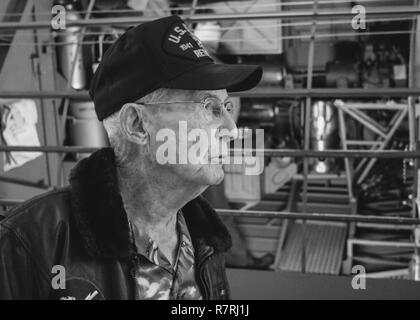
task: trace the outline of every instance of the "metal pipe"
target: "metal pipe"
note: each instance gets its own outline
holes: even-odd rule
[[[313,16],[311,25],[309,49],[308,50],[307,87],[308,90],[312,89],[313,72],[314,56],[315,42],[316,26],[316,21],[315,16]],[[312,98],[309,96],[307,96],[305,105],[304,128],[304,149],[309,151],[310,147],[311,118],[312,102]],[[308,185],[309,163],[309,158],[304,158],[303,161],[303,212],[308,212],[307,208],[308,196],[307,191]],[[301,245],[301,269],[304,274],[306,270],[306,246],[307,240],[306,225],[306,221],[303,221],[302,228],[302,233],[303,235]],[[317,0],[314,0],[313,8],[313,12],[316,14],[318,10],[317,5],[318,4]]]
[[[71,66],[69,77],[67,80],[66,91],[72,90],[72,83],[76,68],[78,58],[81,54],[81,46],[80,41],[84,38],[87,27],[82,27],[77,37],[78,41],[73,59]],[[60,137],[59,144],[64,145],[66,123],[67,115],[69,107],[70,102],[70,98],[68,97],[64,100],[64,105],[59,135]],[[57,185],[61,184],[62,175],[64,175],[63,169],[64,153],[58,156],[60,158],[57,169]],[[83,18],[84,22],[90,19],[93,8],[96,0],[90,0],[87,9],[85,16]]]
[[[248,210],[219,209],[215,209],[218,214],[222,215],[238,217],[243,217],[266,218],[272,219],[274,218],[283,219],[325,221],[352,222],[359,222],[380,223],[387,224],[410,225],[420,225],[420,219],[416,218],[411,218],[383,216],[365,215],[343,214],[317,213],[286,212],[274,211]]]
[[[395,123],[392,124],[392,126],[386,135],[385,139],[381,142],[384,142],[376,148],[375,151],[379,151],[384,150],[386,146],[392,138],[395,133],[408,112],[407,108],[406,110],[402,110],[397,112],[397,117]],[[372,168],[376,162],[377,159],[371,159],[367,165],[363,168],[363,172],[360,175],[357,180],[357,184],[361,184],[366,177],[367,177],[369,172]],[[412,151],[414,150],[409,150]]]
[[[328,150],[320,151],[308,150],[286,149],[230,149],[231,154],[243,154],[248,156],[252,153],[262,156],[287,157],[324,157],[329,158],[333,157],[340,158],[364,158],[362,157],[371,158],[419,158],[420,154],[420,151],[385,150],[378,151],[372,150]]]
[[[416,61],[417,51],[416,40],[418,41],[420,36],[416,33],[418,21],[418,16],[417,19],[413,19],[412,24],[412,32],[410,36],[410,49],[408,79],[408,86],[412,87],[419,84],[416,81]],[[417,144],[416,142],[418,139],[417,132],[416,128],[418,119],[416,117],[416,97],[410,96],[408,98],[408,117],[409,139],[409,150],[414,152],[417,148]],[[412,213],[412,217],[416,217],[418,215],[417,208],[417,200],[419,195],[417,194],[418,186],[418,165],[417,161],[413,161],[413,173],[414,177],[413,188],[413,196],[411,201],[412,207],[411,211]],[[418,0],[414,2],[415,6],[420,7]],[[416,239],[415,231],[413,231],[413,238]],[[416,248],[416,254],[418,253]]]
[[[213,21],[241,20],[276,19],[323,19],[345,17],[352,18],[354,15],[349,8],[348,10],[320,10],[315,13],[311,10],[296,10],[276,12],[256,13],[224,14],[201,14],[181,17],[188,22]],[[78,26],[87,27],[112,25],[117,26],[122,26],[135,25],[157,19],[160,16],[152,17],[141,17],[111,18],[101,18],[66,22],[66,27]],[[414,15],[420,14],[420,8],[413,6],[399,6],[385,7],[370,8],[366,12],[370,17],[377,16]],[[42,21],[40,22],[27,23],[17,22],[4,22],[0,23],[0,30],[10,30],[51,28],[51,21]]]
[[[371,146],[376,146],[382,144],[382,142],[378,141],[370,141],[352,140],[347,140],[346,143],[348,145],[354,145]]]
[[[289,157],[303,157],[340,158],[386,158],[390,159],[407,158],[420,158],[420,150],[416,151],[386,150],[377,151],[371,150],[329,150],[319,151],[309,150],[287,149],[230,149],[230,154],[233,155],[243,154],[244,156],[248,156],[252,153],[257,154],[258,156]],[[38,147],[30,146],[10,146],[0,145],[0,152],[6,152],[10,151],[21,152],[33,152],[56,153],[91,153],[96,151],[100,148],[91,147],[69,146],[42,146]]]
[[[64,41],[56,42],[51,41],[42,43],[43,46],[53,46],[68,45],[77,43],[85,45],[94,45],[100,42],[97,40],[84,40],[79,42]],[[411,31],[401,30],[396,30],[394,31],[364,32],[362,36],[377,36],[398,35],[402,35],[411,34]],[[335,33],[319,33],[315,35],[315,38],[321,38],[325,39],[327,38],[350,37],[354,37],[356,34],[353,32],[337,32]],[[299,34],[297,35],[285,36],[270,38],[272,40],[306,40],[311,38],[310,34]],[[0,47],[21,46],[29,46],[33,45],[33,42],[27,41],[16,41],[12,42],[0,42]],[[243,42],[243,39],[221,39],[220,43],[235,43]],[[248,38],[246,40],[254,43],[259,42],[266,42],[267,38],[255,37],[253,38]],[[112,40],[101,41],[104,44],[111,44],[115,42]],[[260,31],[257,32],[261,35]]]
[[[45,184],[43,180],[36,182],[22,179],[4,176],[0,176],[0,182],[3,182],[17,184],[32,187],[44,189],[49,189],[50,187],[49,185]]]
[[[370,130],[383,138],[387,138],[386,129],[384,128],[372,118],[368,117],[363,113],[356,110],[352,110],[351,108],[348,108],[345,104],[342,106],[337,105],[337,107],[355,119]]]
[[[131,9],[126,8],[124,9],[97,9],[92,11],[92,13],[106,13],[117,14],[138,13],[139,15],[145,13],[156,13],[156,10],[147,7],[141,10]],[[292,1],[290,2],[266,3],[257,4],[259,8],[265,7],[270,9],[274,9],[280,7],[295,7],[312,5],[314,1]],[[342,5],[346,4],[350,4],[352,0],[323,0],[319,5],[324,5],[338,4]],[[195,8],[201,10],[211,9],[213,10],[224,9],[227,7],[220,5],[215,6],[210,4],[208,5],[200,4]],[[250,6],[250,4],[244,3],[230,4],[230,8],[236,11],[238,9],[248,9]],[[175,10],[182,11],[189,11],[192,9],[192,5],[185,5],[183,6],[177,6]],[[362,0],[363,5],[374,3],[384,2],[384,0]],[[10,17],[21,16],[21,13],[5,13],[4,16]],[[38,14],[46,16],[50,16],[52,12],[46,11],[42,11]],[[173,8],[166,7],[168,8],[159,8],[163,11],[167,11],[169,14]],[[78,10],[77,12],[81,14],[82,13],[86,12],[86,10]]]
[[[274,211],[250,210],[217,209],[216,209],[214,210],[222,216],[245,217],[277,219],[306,220],[321,221],[355,222],[391,224],[402,225],[414,225],[412,226],[420,225],[420,219],[416,218],[410,218],[390,216],[359,215],[345,214],[317,213],[284,212]],[[15,205],[24,202],[24,200],[0,199],[0,205]]]
[[[343,110],[342,108],[337,108],[338,113],[339,125],[339,133],[341,140],[342,148],[345,150],[349,149],[348,148],[347,137],[347,133],[345,120]],[[344,160],[346,177],[348,195],[350,199],[353,199],[353,188],[352,184],[353,178],[353,172],[351,164],[349,158],[345,158]]]
[[[277,246],[275,257],[274,265],[276,269],[279,269],[280,260],[282,255],[283,247],[289,227],[289,221],[290,220],[286,219],[282,222],[281,229],[278,241]],[[293,206],[295,201],[295,197],[298,183],[296,179],[292,179],[291,184],[286,210],[290,211],[294,210]]]
[[[313,17],[312,21],[310,34],[311,35],[308,52],[308,58],[307,81],[307,89],[310,90],[312,89],[313,72],[314,56],[315,43],[316,21]],[[311,120],[312,98],[309,96],[307,96],[305,106],[304,129],[304,149],[309,151],[310,147],[310,142]],[[303,211],[307,213],[307,189],[308,181],[307,177],[309,173],[309,165],[308,158],[304,158],[303,167]],[[317,0],[315,0],[313,6],[313,12],[317,14]],[[304,248],[302,248],[302,252],[304,252]],[[305,228],[305,226],[302,227]]]
[[[413,230],[413,227],[411,226],[404,226],[392,224],[386,224],[382,225],[382,224],[371,223],[367,223],[359,222],[358,224],[357,222],[357,227],[362,228],[372,228],[381,229],[394,230],[392,229],[399,230]]]
[[[56,153],[91,153],[96,151],[100,148],[87,147],[69,146],[42,146],[38,147],[28,146],[10,146],[0,145],[0,152],[6,152],[10,151],[21,152],[33,152]]]
[[[0,199],[0,206],[12,206],[20,204],[24,202],[24,200],[10,199]]]
[[[276,22],[258,25],[258,29],[262,29],[284,27],[291,27],[310,26],[312,22],[310,21],[306,21],[288,22],[284,23],[280,21]],[[366,23],[381,22],[389,22],[407,20],[405,21],[415,20],[415,17],[399,17],[395,18],[386,18],[366,19]],[[250,29],[255,29],[255,26],[249,25],[242,25],[240,26],[228,26],[219,28],[222,31],[243,30]],[[348,19],[343,19],[341,20],[337,20],[317,21],[317,25],[326,25],[349,24]],[[99,35],[103,33],[96,31],[87,31],[84,35]],[[8,36],[15,35],[13,31],[1,33],[4,36]],[[380,32],[372,32],[364,31],[362,35],[368,35],[377,34]],[[39,34],[49,34],[50,32],[48,29],[43,31],[39,31]],[[102,43],[111,43],[114,41],[105,41]],[[120,35],[125,31],[120,30]],[[412,33],[412,31],[404,31],[408,33]],[[93,42],[95,43],[98,41],[89,41],[89,43]],[[387,35],[387,30],[383,32]],[[321,33],[321,35],[326,35],[326,33]],[[290,40],[290,35],[286,37]],[[181,10],[178,7],[177,10]],[[105,13],[102,10],[101,13]],[[82,11],[77,11],[80,13]],[[333,35],[338,35],[336,33]],[[337,33],[340,34],[344,33]]]
[[[238,97],[255,98],[277,98],[281,97],[288,98],[308,97],[306,96],[321,98],[333,98],[356,97],[392,97],[416,95],[420,95],[420,88],[408,88],[366,89],[362,88],[348,89],[329,88],[321,89],[289,89],[275,88],[277,89],[269,88],[257,88],[243,92],[233,93],[231,94]]]
[[[33,29],[34,47],[34,54],[31,55],[32,64],[33,68],[33,72],[36,78],[35,82],[36,86],[39,91],[43,91],[43,83],[41,77],[42,73],[39,59],[41,55],[40,52],[41,52],[38,41],[38,29]],[[42,138],[44,145],[48,145],[48,136],[46,122],[46,117],[45,102],[43,98],[39,100],[40,104],[40,108],[42,133],[43,133]],[[45,154],[45,166],[47,182],[47,186],[52,184],[51,168],[51,162],[49,154]],[[35,10],[36,9],[32,8],[31,13],[31,17],[32,21],[36,21]]]
[[[411,248],[415,248],[417,247],[415,243],[411,242],[390,241],[373,240],[365,239],[349,239],[350,244],[354,245],[355,244],[362,245],[379,246],[390,247]],[[354,257],[354,259],[360,259],[362,258],[358,258]]]
[[[48,98],[52,99],[61,98],[83,99],[90,99],[87,91],[78,92],[74,91],[59,91],[55,90],[53,91],[4,91],[0,92],[0,98]]]
[[[300,98],[304,97],[329,98],[358,97],[399,97],[420,96],[420,88],[398,88],[376,89],[365,89],[361,88],[353,89],[338,89],[334,88],[318,89],[294,89],[272,88],[259,88],[243,92],[233,92],[229,95],[237,97],[254,98]],[[90,98],[87,91],[66,91],[52,90],[50,91],[0,91],[0,98],[49,98],[53,99],[58,98],[69,98],[81,100]],[[384,109],[388,107],[384,102]],[[375,108],[379,110],[381,108]]]

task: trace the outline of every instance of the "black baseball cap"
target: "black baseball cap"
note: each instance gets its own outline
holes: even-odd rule
[[[201,42],[188,28],[184,22],[179,16],[174,15],[138,25],[130,29],[117,39],[105,53],[93,77],[90,88],[89,93],[95,105],[95,109],[98,119],[102,120],[120,109],[125,103],[135,101],[159,88],[202,90],[212,90],[225,89],[229,92],[234,92],[247,90],[257,85],[262,75],[262,67],[257,65],[231,64],[223,64],[215,63]]]

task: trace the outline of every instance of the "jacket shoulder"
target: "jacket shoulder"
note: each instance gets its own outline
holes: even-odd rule
[[[6,214],[6,218],[0,222],[0,241],[8,241],[12,237],[19,242],[22,248],[29,254],[34,257],[39,257],[36,259],[41,269],[45,268],[49,269],[51,264],[54,264],[56,253],[61,252],[60,248],[63,246],[70,229],[71,210],[70,189],[67,187],[45,193],[30,199],[15,207]]]
[[[66,210],[61,210],[66,207],[70,208],[70,187],[66,187],[44,193],[29,199],[9,210],[6,214],[6,218],[0,222],[0,226],[13,227],[23,223],[27,220],[34,222],[38,221],[42,222],[38,219],[44,218],[42,220],[47,218],[47,215],[51,216],[53,212],[58,213],[65,219],[66,218],[64,214]],[[51,210],[58,207],[61,209],[59,210]]]

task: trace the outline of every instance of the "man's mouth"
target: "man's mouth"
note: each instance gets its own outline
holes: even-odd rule
[[[211,157],[209,160],[210,164],[221,164],[225,163],[228,157],[227,155],[218,155],[220,156]]]

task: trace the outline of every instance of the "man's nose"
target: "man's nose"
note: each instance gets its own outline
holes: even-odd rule
[[[222,124],[220,128],[220,134],[219,138],[229,141],[234,140],[239,137],[238,136],[238,129],[235,122],[230,114],[226,113],[224,115]]]

